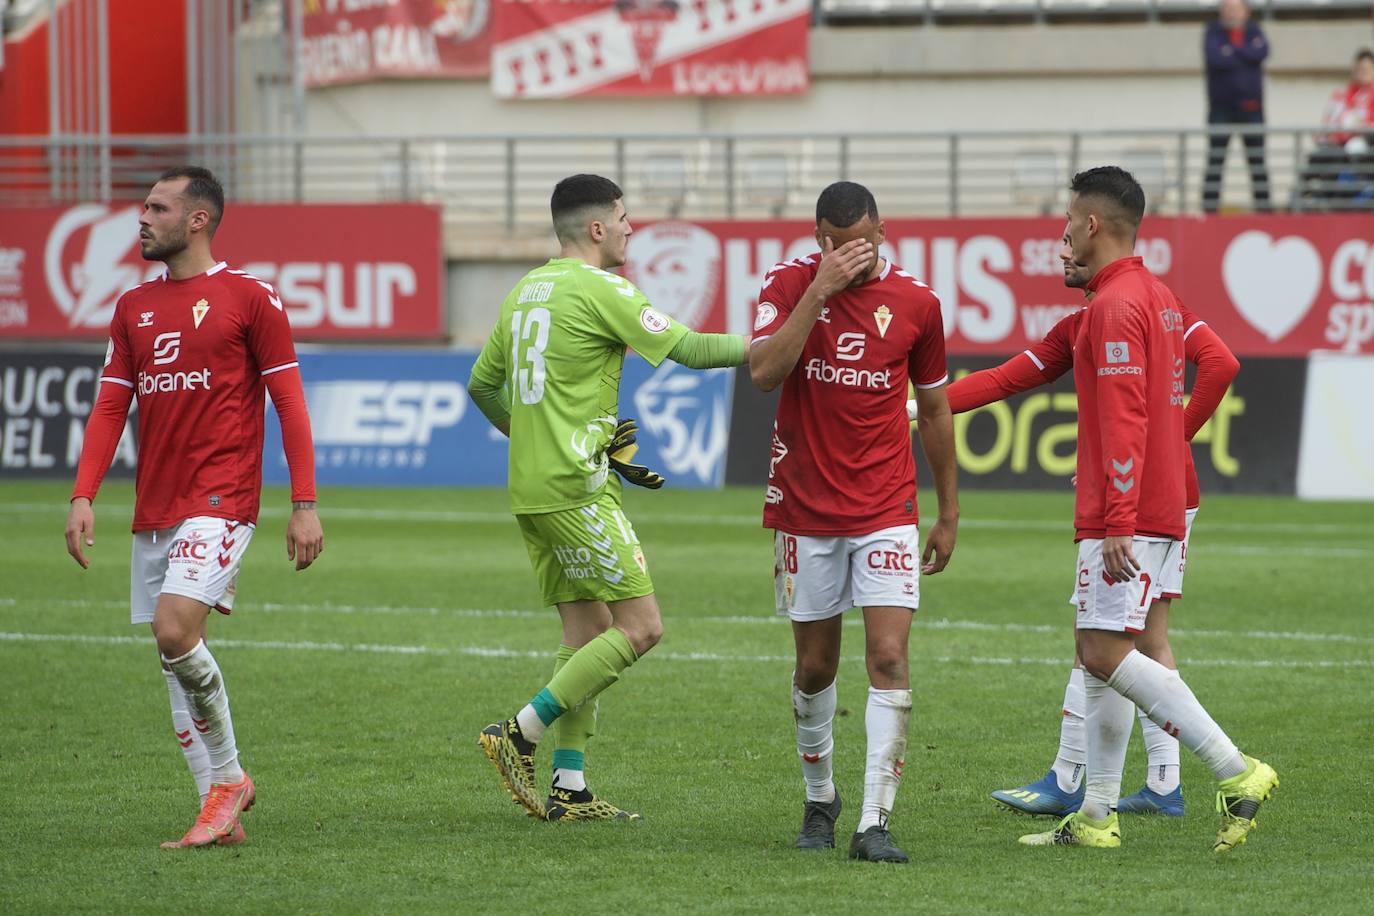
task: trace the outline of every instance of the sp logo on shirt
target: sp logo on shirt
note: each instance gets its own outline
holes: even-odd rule
[[[1105,344],[1105,349],[1106,363],[1113,364],[1129,363],[1130,359],[1129,346],[1127,342],[1123,341],[1107,341]]]
[[[836,359],[844,361],[858,361],[864,356],[866,342],[866,337],[864,333],[858,332],[846,332],[839,335],[836,342]]]
[[[164,365],[174,362],[179,356],[180,339],[181,335],[180,331],[159,334],[155,339],[153,346],[153,365]]]

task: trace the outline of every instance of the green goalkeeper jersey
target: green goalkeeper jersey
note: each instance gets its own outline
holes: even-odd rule
[[[509,501],[514,514],[537,514],[579,507],[594,502],[607,486],[609,465],[604,450],[617,424],[619,387],[627,344],[657,367],[689,329],[652,308],[644,295],[630,281],[574,258],[557,258],[527,274],[504,299],[496,325],[473,367],[472,378],[490,386],[505,385],[510,395]]]

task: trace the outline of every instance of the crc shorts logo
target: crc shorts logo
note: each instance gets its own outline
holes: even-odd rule
[[[636,231],[629,240],[625,274],[655,306],[690,328],[700,327],[717,299],[721,282],[721,244],[716,235],[694,224],[682,222],[663,222]]]
[[[116,301],[124,291],[162,273],[162,264],[143,262],[138,252],[138,206],[115,209],[103,205],[85,204],[68,209],[53,225],[44,248],[44,273],[50,295],[72,328],[104,327],[110,322]]]

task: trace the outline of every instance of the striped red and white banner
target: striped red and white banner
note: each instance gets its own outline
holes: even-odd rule
[[[800,93],[809,88],[808,27],[811,5],[809,0],[568,0],[498,0],[495,9],[495,42],[491,58],[491,83],[494,94],[502,98],[558,98],[580,95],[766,95]]]

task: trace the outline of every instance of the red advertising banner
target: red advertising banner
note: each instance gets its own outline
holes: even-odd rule
[[[495,41],[491,57],[492,92],[499,98],[559,98],[579,95],[662,96],[776,95],[805,92],[809,86],[808,34],[811,0],[495,0]]]
[[[276,286],[299,340],[439,338],[445,334],[440,213],[437,207],[415,204],[365,205],[230,205],[214,241],[214,255]],[[66,208],[0,208],[0,338],[106,338],[115,303],[123,291],[163,272],[163,264],[143,261],[138,250],[139,204],[83,204]]]
[[[1293,356],[1320,350],[1374,353],[1374,233],[1369,216],[1302,215],[1249,217],[1147,218],[1140,232],[1136,253],[1240,355]],[[940,297],[951,354],[1014,353],[1039,340],[1059,318],[1082,305],[1080,291],[1064,288],[1058,253],[1065,222],[1062,218],[887,220],[884,255],[930,285]],[[814,227],[803,220],[758,222],[663,222],[637,227],[630,240],[625,274],[659,307],[699,330],[750,333],[762,276],[775,263],[815,252]]]
[[[455,77],[488,75],[491,46],[491,0],[294,0],[303,3],[301,62],[306,86],[310,88],[390,77]]]

